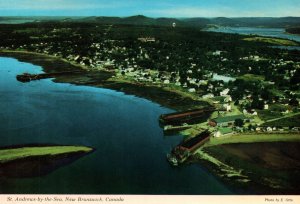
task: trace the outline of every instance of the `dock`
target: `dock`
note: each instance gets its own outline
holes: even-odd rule
[[[216,109],[213,107],[209,107],[211,108],[206,108],[196,109],[178,112],[168,114],[164,114],[160,116],[159,120],[162,125],[168,125],[179,126],[185,123],[188,124],[194,124],[199,122],[208,115],[212,113]]]
[[[192,127],[192,125],[187,125],[177,126],[167,125],[163,127],[164,136],[165,135],[173,135],[180,132],[181,131],[188,129]]]
[[[33,74],[25,73],[16,76],[17,80],[24,83],[26,82],[30,82],[30,81],[43,79],[56,77],[59,76],[71,75],[76,74],[81,74],[85,72],[81,71],[65,71],[63,72],[55,72],[51,73]]]

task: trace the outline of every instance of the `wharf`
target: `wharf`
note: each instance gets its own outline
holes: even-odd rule
[[[212,113],[216,109],[213,107],[209,108],[206,108],[196,109],[179,112],[174,113],[166,114],[161,115],[159,119],[161,124],[166,125],[180,126],[181,125],[185,123],[188,124],[193,124],[198,123],[205,118],[205,116]]]
[[[209,140],[211,133],[207,130],[206,130],[191,138],[187,140],[185,140],[178,145],[172,150],[171,154],[168,154],[167,157],[169,161],[172,165],[176,166],[181,163],[182,163],[188,159],[197,149],[203,145]]]

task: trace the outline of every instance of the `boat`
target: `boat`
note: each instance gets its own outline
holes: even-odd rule
[[[170,163],[170,164],[174,166],[178,166],[178,162],[176,158],[176,157],[171,154],[167,154],[167,159]]]

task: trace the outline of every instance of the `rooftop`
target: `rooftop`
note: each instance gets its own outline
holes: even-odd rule
[[[220,128],[219,130],[221,134],[226,135],[224,134],[228,134],[234,131],[230,128]]]

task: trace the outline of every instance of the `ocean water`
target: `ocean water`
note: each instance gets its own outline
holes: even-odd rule
[[[233,194],[228,188],[203,167],[199,164],[189,165],[173,168],[166,159],[166,154],[183,139],[181,135],[165,137],[158,123],[158,118],[160,114],[172,112],[171,110],[145,99],[107,89],[59,83],[55,83],[50,79],[21,83],[16,80],[16,75],[26,72],[33,73],[42,73],[42,68],[29,63],[24,63],[12,58],[0,57],[0,142],[1,146],[28,144],[86,145],[97,149],[93,153],[83,157],[71,164],[64,166],[45,176],[29,178],[0,178],[0,193],[77,194],[185,194],[208,195]]]

